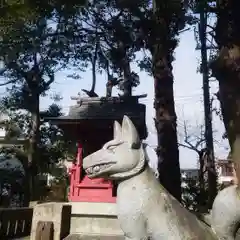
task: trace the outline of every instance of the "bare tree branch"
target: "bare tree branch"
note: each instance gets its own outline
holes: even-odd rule
[[[178,143],[179,146],[186,148],[190,150],[197,151],[195,152],[200,153],[200,151],[192,146],[190,146],[186,144]]]
[[[54,81],[55,80],[54,73],[52,74],[53,73],[48,73],[49,80],[46,82],[45,83],[46,88],[50,86]]]
[[[13,80],[14,79],[7,81],[4,83],[0,83],[0,88],[2,86],[6,86],[6,85],[15,83],[16,80],[15,79]]]
[[[201,132],[200,131],[200,136],[195,134],[190,134],[188,131],[188,129],[186,121],[185,120],[183,124],[184,136],[184,143],[178,143],[179,146],[187,148],[187,149],[195,151],[199,156],[201,152],[201,147],[200,149],[201,144],[205,142],[204,134],[202,134],[202,126],[200,126]]]

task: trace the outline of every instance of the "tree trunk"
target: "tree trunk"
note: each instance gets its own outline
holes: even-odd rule
[[[123,73],[123,92],[123,96],[126,97],[130,97],[132,94],[132,87],[131,70],[130,63],[128,58],[126,49],[123,43],[121,42],[119,45],[119,50],[121,53],[122,58],[121,63],[121,70]]]
[[[213,71],[215,75],[219,82],[219,94],[218,94],[222,112],[223,120],[225,127],[229,143],[232,151],[233,149],[233,145],[235,141],[237,136],[240,136],[240,80],[240,76],[238,68],[240,59],[240,47],[235,45],[231,47],[224,47],[221,49],[217,59],[216,60],[213,65]],[[238,182],[240,178],[239,166],[239,162],[235,161],[234,163],[237,180]],[[233,160],[237,160],[235,157]]]
[[[204,163],[203,159],[204,160],[202,156],[203,155],[202,152],[200,152],[198,153],[199,159],[199,163],[200,167],[199,172],[199,179],[200,195],[201,196],[200,203],[201,201],[200,205],[203,205],[203,198],[205,190],[205,186],[204,171]]]
[[[239,12],[238,8],[239,0],[218,0],[217,3],[217,21],[215,39],[218,45],[219,49],[218,55],[214,61],[210,64],[213,74],[219,82],[219,92],[218,96],[220,101],[223,119],[231,149],[232,151],[233,144],[235,140],[237,135],[240,135],[240,64],[240,37]],[[235,162],[235,170],[239,169],[238,163]],[[236,171],[236,174],[239,175],[239,171]]]
[[[128,97],[132,95],[132,91],[131,80],[132,82],[131,75],[131,70],[129,61],[126,59],[124,60],[123,61],[123,68],[124,78],[123,83],[124,87],[123,94],[124,96]]]
[[[240,109],[240,93],[239,89],[240,85],[237,81],[240,81],[240,77],[239,79],[235,78],[236,79],[225,78],[228,80],[223,79],[223,75],[222,77],[218,77],[219,83],[219,99],[221,107],[223,118],[223,120],[227,134],[230,146],[232,147],[235,140],[237,134],[240,134],[240,115],[239,117]]]
[[[219,82],[219,97],[223,118],[224,123],[231,148],[237,134],[240,134],[240,93],[239,89],[240,85],[240,38],[239,12],[238,8],[239,0],[219,0],[217,7],[217,19],[216,32],[215,39],[217,43],[219,48],[219,52],[216,59],[212,62],[211,66],[212,72]]]
[[[154,81],[155,87],[155,98],[154,107],[156,111],[156,115],[155,122],[157,132],[158,140],[158,144],[157,153],[159,160],[159,165],[158,165],[160,176],[160,181],[165,188],[177,199],[181,202],[181,180],[179,160],[179,156],[177,136],[176,123],[176,117],[174,100],[172,67],[169,55],[169,53],[164,50],[165,48],[158,42],[152,50],[153,70]]]
[[[94,92],[93,93],[95,92],[96,82],[96,70],[97,58],[98,44],[96,43],[94,55],[91,62],[92,64],[92,86],[90,92]]]
[[[31,192],[31,200],[34,200],[33,201],[38,199],[36,185],[36,181],[38,172],[39,164],[38,152],[39,132],[40,123],[39,110],[39,98],[40,98],[39,94],[37,90],[33,90],[32,93],[31,115],[31,131],[29,141],[28,163],[29,165],[29,181]]]
[[[29,168],[28,163],[25,163],[23,164],[25,173],[23,181],[23,195],[24,193],[23,201],[23,205],[24,207],[28,207],[29,205],[29,203],[31,199],[31,194],[30,183]]]

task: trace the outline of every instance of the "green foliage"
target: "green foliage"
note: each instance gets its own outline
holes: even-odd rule
[[[208,183],[205,179],[204,183],[204,187],[201,189],[198,179],[195,179],[190,178],[186,179],[182,179],[182,205],[191,211],[201,213],[205,213],[209,212],[208,205],[208,199],[209,195],[208,191],[209,191]],[[224,188],[229,186],[233,184],[234,183],[230,182],[227,184],[217,184],[217,190],[220,191]]]
[[[58,201],[63,202],[68,201],[68,195],[69,181],[69,177],[67,171],[68,170],[64,167],[60,168],[53,168],[52,170],[52,174],[55,178],[51,181],[50,186],[46,195],[44,201]]]
[[[20,185],[24,176],[24,172],[22,172],[22,169],[16,168],[8,168],[8,166],[9,165],[5,164],[5,167],[1,167],[0,170],[0,183],[1,185],[5,183],[10,184],[16,185],[16,184]],[[10,162],[12,160],[12,156],[8,155],[4,156],[2,154],[1,159],[1,163],[9,158]],[[3,159],[4,158],[6,159]]]
[[[60,70],[66,68],[75,62],[75,48],[82,45],[80,39],[82,35],[78,35],[79,44],[75,43],[76,36],[73,21],[75,21],[76,15],[81,15],[82,7],[83,2],[50,1],[31,1],[29,0],[17,5],[8,1],[4,7],[7,12],[0,19],[0,54],[1,64],[0,73],[2,85],[8,85],[6,96],[2,100],[2,108],[9,112],[10,118],[9,126],[18,123],[18,128],[22,130],[22,135],[26,137],[29,143],[24,153],[28,156],[28,160],[24,166],[29,175],[29,179],[34,189],[34,176],[40,172],[47,171],[50,165],[58,161],[64,152],[60,136],[59,130],[45,124],[40,124],[39,111],[39,100],[41,95],[44,96],[49,89],[51,84],[55,81],[55,73]],[[48,114],[58,115],[57,105],[50,108]],[[11,126],[11,132],[10,137],[16,133]],[[50,137],[55,140],[49,140]]]
[[[182,181],[185,187],[182,187],[182,203],[184,206],[185,207],[191,211],[198,212],[202,212],[205,207],[207,203],[208,195],[207,188],[201,191],[199,183],[196,179],[185,179]]]
[[[84,69],[93,63],[95,52],[97,55],[98,71],[106,70],[110,78],[122,76],[126,71],[129,79],[131,76],[130,63],[136,60],[136,53],[143,49],[152,51],[156,40],[161,42],[172,55],[177,43],[176,37],[178,33],[184,26],[189,17],[186,14],[185,7],[182,1],[160,1],[157,8],[153,9],[151,2],[147,0],[126,2],[127,1],[113,1],[103,0],[101,1],[90,1],[83,9],[80,5],[84,2],[75,3],[71,6],[66,2],[29,1],[20,6],[10,5],[11,10],[7,11],[14,16],[15,21],[11,21],[12,27],[3,27],[0,51],[0,55],[4,61],[5,65],[1,72],[4,76],[9,78],[11,83],[14,82],[14,92],[25,92],[25,98],[31,98],[31,88],[28,81],[23,84],[23,79],[31,78],[31,71],[37,71],[33,67],[38,66],[37,87],[40,94],[47,90],[54,79],[54,72],[67,66],[70,62],[76,67],[77,71]],[[151,59],[144,54],[144,58],[138,62],[141,68],[151,72]],[[31,17],[23,18],[17,14],[20,7],[20,13],[26,13],[30,9],[35,9],[32,13]],[[159,24],[157,19],[161,19],[161,24]],[[132,81],[133,88],[136,84]],[[74,77],[78,75],[69,74]],[[15,83],[20,82],[20,86]]]
[[[173,59],[173,53],[177,45],[179,32],[184,28],[186,24],[192,24],[194,18],[188,13],[189,5],[185,5],[185,1],[171,1],[167,0],[163,1],[150,1],[146,0],[140,1],[126,1],[121,1],[101,1],[100,7],[102,15],[95,13],[90,15],[97,16],[98,22],[106,35],[103,40],[103,45],[105,50],[110,47],[105,55],[109,57],[110,62],[112,62],[114,69],[119,69],[121,63],[121,59],[126,58],[131,62],[136,60],[136,53],[141,51],[143,57],[139,59],[139,54],[137,62],[141,70],[145,70],[150,74],[152,74],[152,58],[149,51],[153,54],[156,44],[160,44],[164,46],[164,50],[168,55],[171,62]],[[121,50],[121,46],[123,46],[124,51]]]
[[[106,70],[109,80],[121,77],[126,79],[127,77],[133,88],[138,84],[132,77],[135,73],[131,74],[130,63],[134,61],[136,57],[135,53],[140,50],[143,45],[142,44],[138,29],[135,25],[135,20],[132,16],[132,14],[127,7],[132,5],[122,3],[123,1],[107,1],[91,1],[83,14],[79,19],[83,24],[83,26],[78,24],[79,32],[85,33],[86,38],[83,53],[83,48],[75,49],[78,53],[75,57],[79,59],[79,55],[81,56],[85,55],[90,63],[92,62],[94,53],[96,53],[98,71]],[[135,7],[137,7],[146,2],[147,1],[139,1]]]
[[[51,167],[55,164],[59,162],[65,155],[68,147],[63,139],[63,136],[61,132],[57,127],[53,125],[49,125],[48,123],[42,122],[40,126],[40,137],[38,145],[39,151],[39,159],[40,159],[38,168],[40,172],[49,172]],[[19,137],[28,139],[29,133],[31,129],[30,119],[30,115],[28,112],[17,109],[16,108],[13,112],[11,108],[4,108],[4,104],[6,101],[7,97],[4,97],[2,104],[2,110],[8,114],[9,118],[10,119],[5,122],[6,126],[12,126],[8,128],[7,136],[11,135],[13,137]],[[14,146],[11,148],[1,150],[6,153],[11,153],[16,155],[16,157],[25,162],[27,161],[27,147],[22,151]],[[62,115],[60,107],[56,103],[52,103],[49,107],[43,114],[50,117],[57,117]],[[19,131],[14,131],[16,129]]]
[[[25,98],[31,99],[31,93],[33,88],[37,88],[38,95],[48,90],[50,85],[54,80],[54,73],[59,70],[67,67],[67,64],[71,63],[71,57],[75,54],[74,31],[71,24],[77,15],[81,14],[83,1],[70,3],[66,1],[23,1],[23,4],[11,4],[6,11],[6,16],[1,16],[0,29],[0,57],[2,61],[2,66],[0,73],[4,78],[4,84],[10,83],[14,85],[12,90],[17,94],[19,91],[25,93]],[[12,16],[9,21],[8,15]]]

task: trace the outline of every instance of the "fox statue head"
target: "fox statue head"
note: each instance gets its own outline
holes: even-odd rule
[[[89,178],[96,178],[101,177],[106,179],[121,180],[126,179],[133,176],[138,174],[145,168],[146,164],[146,159],[142,143],[141,142],[137,131],[134,125],[130,119],[126,116],[123,116],[122,127],[120,125],[116,120],[114,123],[114,139],[108,142],[99,150],[84,158],[83,161],[83,166]]]

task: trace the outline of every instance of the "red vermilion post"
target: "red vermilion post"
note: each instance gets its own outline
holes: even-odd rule
[[[69,172],[70,172],[70,182],[69,201],[76,202],[107,202],[112,203],[116,202],[116,197],[113,196],[113,184],[109,181],[103,180],[102,178],[94,179],[89,179],[86,175],[84,176],[82,165],[83,155],[83,145],[79,142],[78,141],[77,152],[77,158],[75,163],[73,163],[71,168]]]

